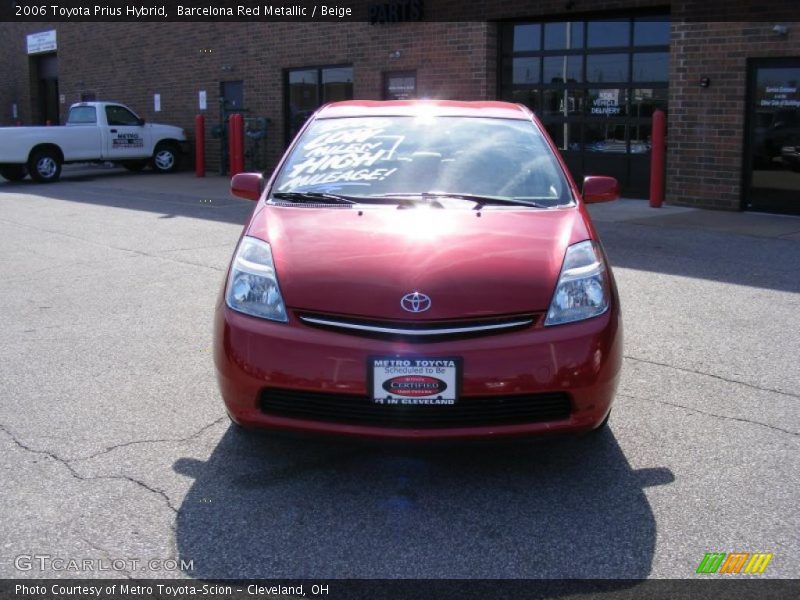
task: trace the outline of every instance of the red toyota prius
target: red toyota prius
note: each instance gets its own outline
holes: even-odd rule
[[[234,253],[216,308],[214,356],[222,395],[230,418],[240,426],[384,438],[476,438],[590,431],[606,424],[619,378],[622,353],[622,330],[618,294],[608,262],[584,204],[616,199],[620,189],[612,177],[587,177],[580,192],[540,122],[525,106],[497,102],[405,101],[351,101],[326,105],[307,121],[269,181],[252,172],[233,177],[232,193],[258,202]]]

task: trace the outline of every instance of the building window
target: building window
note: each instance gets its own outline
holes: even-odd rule
[[[499,93],[500,99],[525,104],[539,116],[577,179],[587,174],[605,174],[617,177],[626,192],[642,194],[645,181],[640,174],[649,171],[637,163],[649,155],[652,114],[656,108],[667,111],[670,23],[667,15],[648,15],[623,18],[568,22],[507,23],[501,26]]]
[[[670,42],[670,25],[668,17],[663,16],[660,18],[646,17],[638,18],[634,20],[634,38],[633,42],[635,46],[649,46],[653,45],[668,46]]]
[[[540,83],[540,59],[537,57],[514,57],[512,65],[512,82],[515,84],[536,84]]]
[[[524,24],[515,26],[514,34],[512,38],[514,52],[537,51],[541,49],[541,24]]]
[[[583,47],[583,22],[559,22],[557,23],[548,23],[544,24],[544,50],[557,50],[562,49],[567,50]]]
[[[312,67],[288,70],[285,77],[286,101],[286,143],[290,142],[313,112],[325,103],[353,99],[353,67],[348,64],[338,66]]]
[[[547,56],[543,58],[543,63],[544,83],[573,83],[583,81],[583,56],[577,55],[565,55],[563,56]]]
[[[339,101],[352,99],[353,95],[353,71],[352,67],[335,67],[329,68],[321,69],[321,92],[322,104]]]
[[[633,54],[633,58],[632,77],[634,81],[668,82],[669,53],[665,52],[653,52],[651,53],[637,53]]]

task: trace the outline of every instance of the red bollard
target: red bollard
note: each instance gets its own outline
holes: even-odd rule
[[[237,118],[237,170],[238,173],[243,173],[245,170],[244,143],[244,116],[238,113]]]
[[[665,118],[665,114],[661,109],[656,109],[653,114],[652,119],[651,154],[650,195],[649,203],[651,207],[658,208],[662,206],[664,198],[665,152],[666,123]]]
[[[229,169],[229,173],[232,178],[236,174],[235,150],[237,145],[236,138],[236,114],[232,114],[229,116],[228,129],[228,149]]]
[[[244,123],[242,114],[232,114],[229,119],[229,169],[231,177],[244,171],[244,139],[243,125]]]
[[[233,114],[230,116],[229,143],[229,163],[230,175],[233,176],[238,173],[237,168],[238,164],[237,159],[238,135],[237,130],[237,122],[238,114]]]
[[[195,165],[196,177],[205,177],[205,118],[203,114],[198,114],[195,119]]]

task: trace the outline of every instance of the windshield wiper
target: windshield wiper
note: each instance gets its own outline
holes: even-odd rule
[[[275,199],[299,203],[332,204],[338,204],[353,205],[358,203],[355,198],[348,197],[324,192],[308,192],[274,192],[271,197]]]
[[[528,200],[491,196],[486,196],[458,193],[436,192],[419,192],[415,193],[393,193],[383,194],[382,197],[418,197],[424,200],[430,200],[435,201],[450,198],[471,201],[476,203],[475,210],[479,210],[487,205],[504,205],[523,206],[537,208],[551,208],[554,206],[539,203],[532,199]]]

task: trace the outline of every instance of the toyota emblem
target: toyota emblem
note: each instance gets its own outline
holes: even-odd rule
[[[429,296],[417,292],[413,292],[402,297],[401,302],[401,307],[408,312],[417,313],[427,311],[431,306],[431,300]]]

